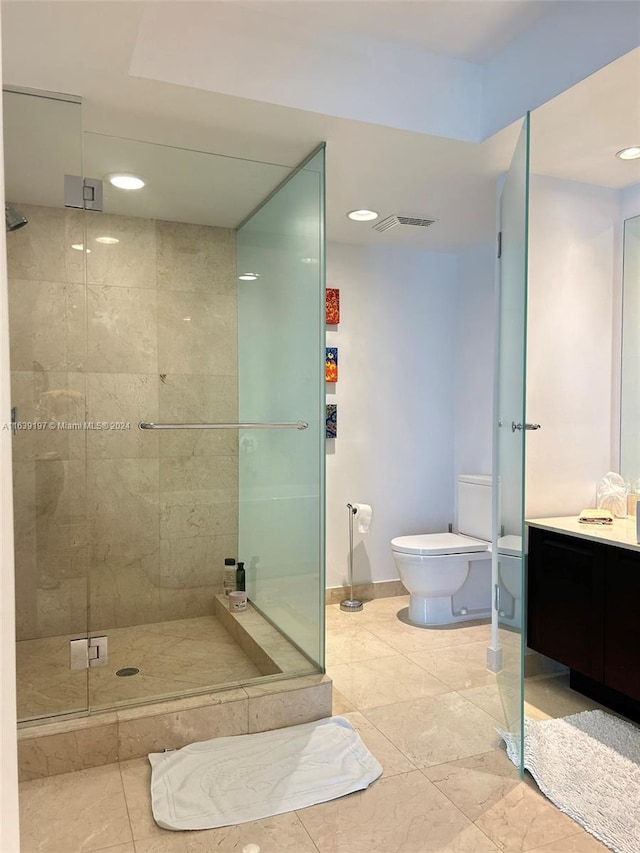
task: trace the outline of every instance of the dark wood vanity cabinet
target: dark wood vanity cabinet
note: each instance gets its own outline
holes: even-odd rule
[[[527,646],[591,678],[602,680],[604,667],[603,633],[604,629],[604,576],[605,546],[569,536],[560,535],[536,528],[530,528],[527,576],[528,604]]]
[[[626,549],[608,547],[605,580],[604,673],[604,682],[607,686],[640,702],[640,553]]]
[[[527,567],[527,646],[569,667],[577,688],[589,693],[589,687],[602,687],[604,692],[592,689],[590,694],[607,705],[607,689],[640,703],[640,553],[629,549],[530,527]]]

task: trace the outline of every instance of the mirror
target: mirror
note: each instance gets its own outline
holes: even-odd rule
[[[620,460],[620,472],[631,485],[633,492],[640,493],[640,216],[636,216],[624,222],[623,281],[622,356],[621,385]]]

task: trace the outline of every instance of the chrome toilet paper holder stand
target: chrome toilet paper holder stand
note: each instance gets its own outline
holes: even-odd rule
[[[349,523],[349,582],[350,594],[349,598],[344,599],[340,604],[340,610],[350,612],[357,612],[363,610],[363,603],[360,599],[355,599],[353,593],[353,524],[354,518],[358,509],[351,504],[347,503]]]

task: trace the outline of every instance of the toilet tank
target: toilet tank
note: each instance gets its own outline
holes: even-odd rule
[[[458,478],[458,533],[491,542],[492,534],[492,478],[487,475],[469,475],[461,474]]]

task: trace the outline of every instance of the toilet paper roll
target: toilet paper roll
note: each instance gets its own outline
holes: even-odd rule
[[[355,511],[355,516],[358,522],[358,531],[361,533],[368,533],[372,515],[372,508],[370,505],[362,503],[351,503]]]

